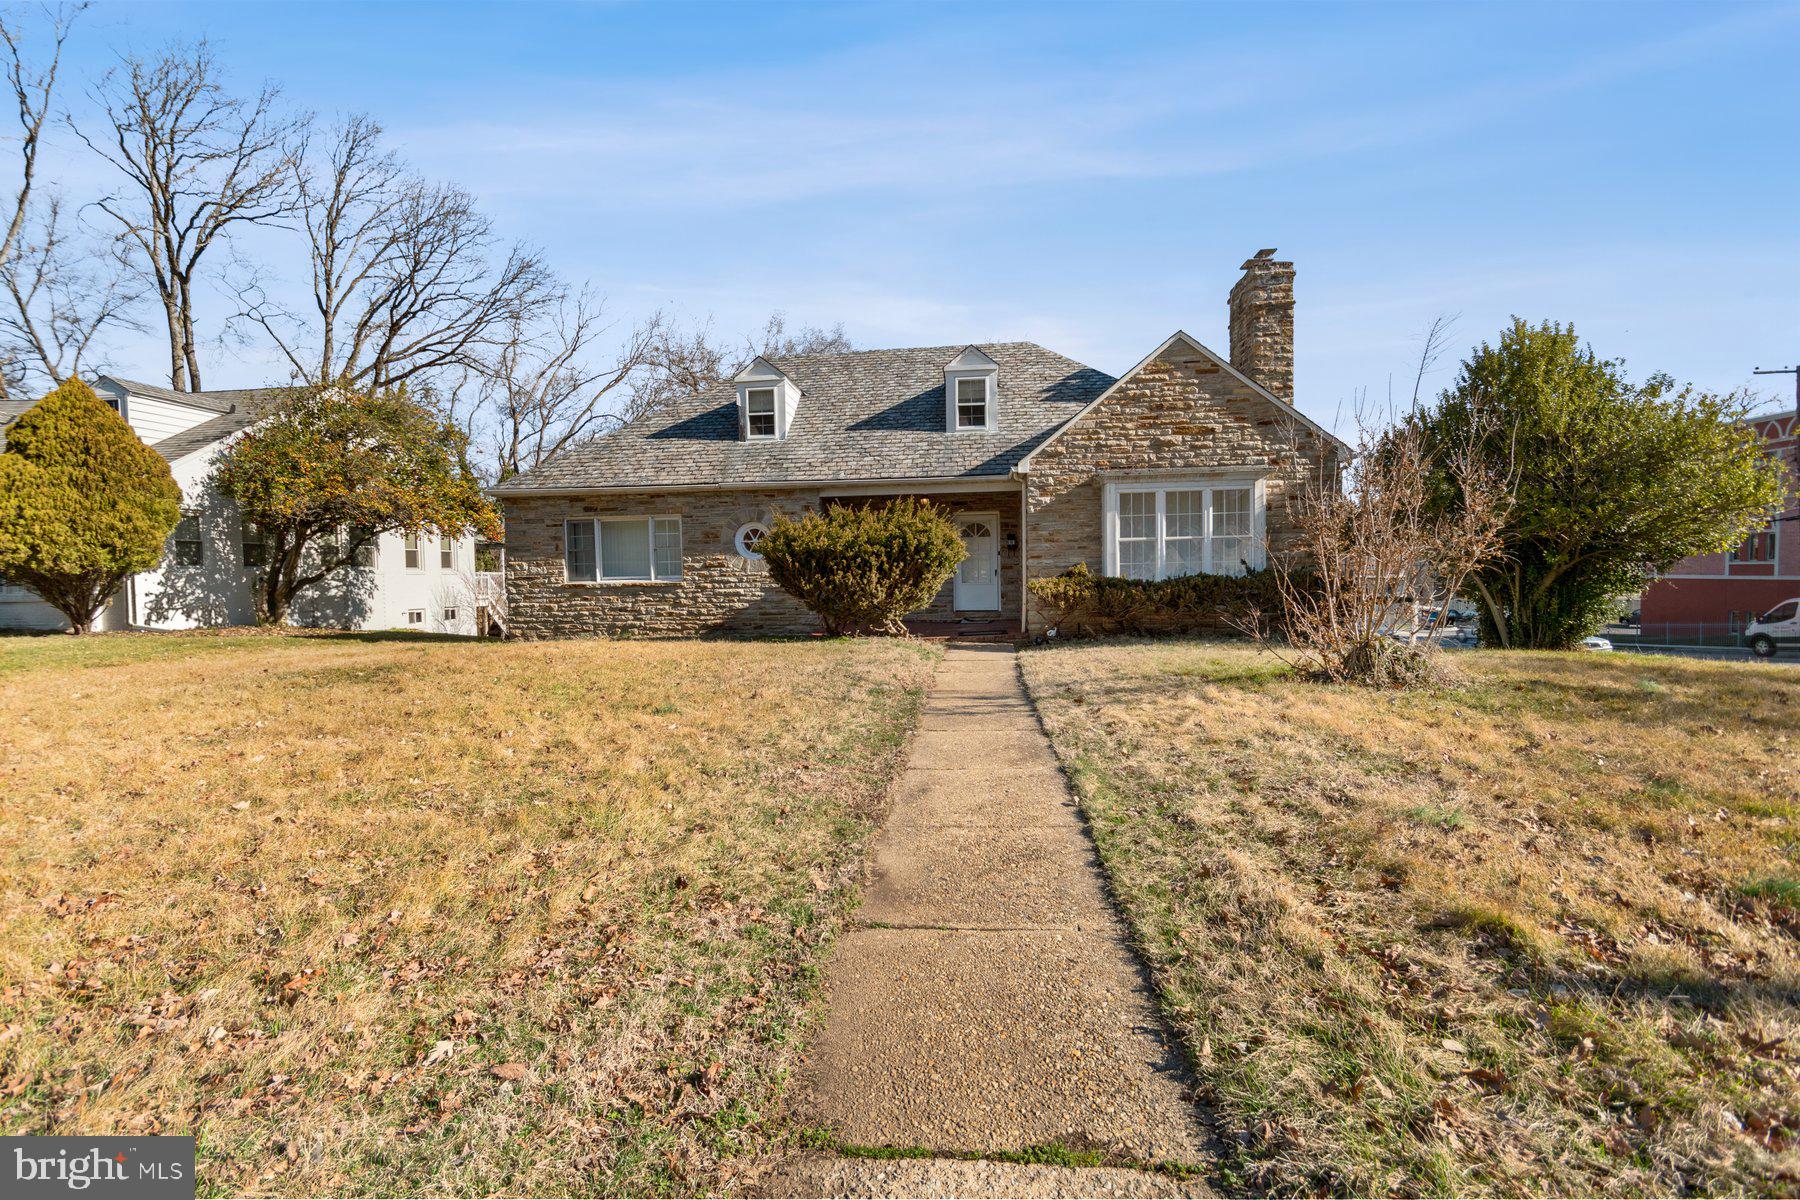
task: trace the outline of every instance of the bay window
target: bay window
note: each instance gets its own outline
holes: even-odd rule
[[[641,582],[679,580],[682,573],[681,521],[679,517],[604,517],[595,519],[568,521],[565,525],[565,579],[571,583],[624,581]]]
[[[1236,575],[1260,565],[1261,485],[1255,481],[1136,482],[1108,481],[1104,490],[1105,573],[1134,579],[1154,580],[1201,573]]]

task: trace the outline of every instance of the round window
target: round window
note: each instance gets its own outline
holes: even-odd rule
[[[759,523],[749,523],[744,525],[737,531],[735,539],[736,549],[741,556],[751,559],[760,559],[761,555],[756,550],[756,546],[767,533],[767,528]]]

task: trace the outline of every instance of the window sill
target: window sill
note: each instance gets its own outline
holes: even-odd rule
[[[680,578],[670,579],[610,579],[591,581],[579,581],[565,580],[561,586],[575,588],[630,588],[653,587],[672,587],[684,581]]]

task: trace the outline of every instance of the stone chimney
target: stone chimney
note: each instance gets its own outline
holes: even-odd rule
[[[1294,323],[1294,263],[1274,260],[1274,248],[1258,250],[1242,267],[1244,273],[1231,290],[1229,298],[1229,355],[1233,366],[1279,398],[1292,404],[1294,398],[1293,367]]]

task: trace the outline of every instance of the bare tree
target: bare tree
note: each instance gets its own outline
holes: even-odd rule
[[[238,226],[275,223],[291,214],[297,201],[292,187],[294,146],[307,120],[279,112],[279,89],[267,84],[249,100],[229,94],[221,81],[221,71],[208,43],[171,46],[150,60],[128,55],[102,79],[93,96],[105,113],[105,129],[91,137],[77,128],[81,140],[124,176],[122,188],[97,202],[97,207],[115,221],[162,304],[169,336],[171,386],[181,391],[202,389],[195,325],[195,289],[205,257]]]
[[[339,380],[358,386],[386,387],[454,372],[479,372],[485,359],[519,340],[519,330],[556,307],[559,289],[538,256],[517,245],[500,254],[491,221],[477,210],[468,192],[419,180],[383,145],[380,125],[364,115],[343,121],[326,139],[306,144],[293,163],[298,226],[307,239],[312,295],[307,311],[298,314],[270,299],[257,279],[237,287],[240,310],[232,320],[258,327],[287,359],[297,375],[312,382]]]
[[[855,349],[841,323],[828,329],[808,326],[789,332],[785,315],[779,311],[770,315],[759,335],[745,338],[740,347],[732,348],[714,339],[707,325],[686,333],[668,326],[661,328],[649,351],[649,369],[633,392],[620,420],[626,421],[661,410],[677,399],[704,392],[733,377],[758,354],[774,359],[802,355],[844,353]]]
[[[491,467],[501,480],[531,468],[573,444],[618,422],[619,404],[650,365],[664,332],[659,315],[626,332],[621,344],[602,360],[596,357],[598,345],[614,327],[605,321],[603,302],[586,292],[560,298],[554,309],[537,322],[512,321],[506,340],[476,369],[474,410],[464,417],[464,428],[477,427],[488,436],[475,439],[492,459]]]
[[[0,18],[0,42],[4,43],[7,56],[6,74],[12,91],[19,126],[18,175],[3,240],[0,240],[0,271],[9,268],[19,252],[31,211],[42,134],[50,113],[63,49],[74,19],[87,7],[84,3],[59,8],[50,14],[50,46],[47,63],[33,64],[24,45],[25,35],[17,22]],[[0,396],[24,374],[17,363],[10,358],[0,365]]]
[[[48,390],[91,366],[103,334],[110,329],[143,330],[132,311],[144,293],[137,277],[115,243],[97,246],[71,227],[60,197],[53,196],[36,210],[15,254],[0,269],[8,303],[0,304],[0,348],[6,386]]]

